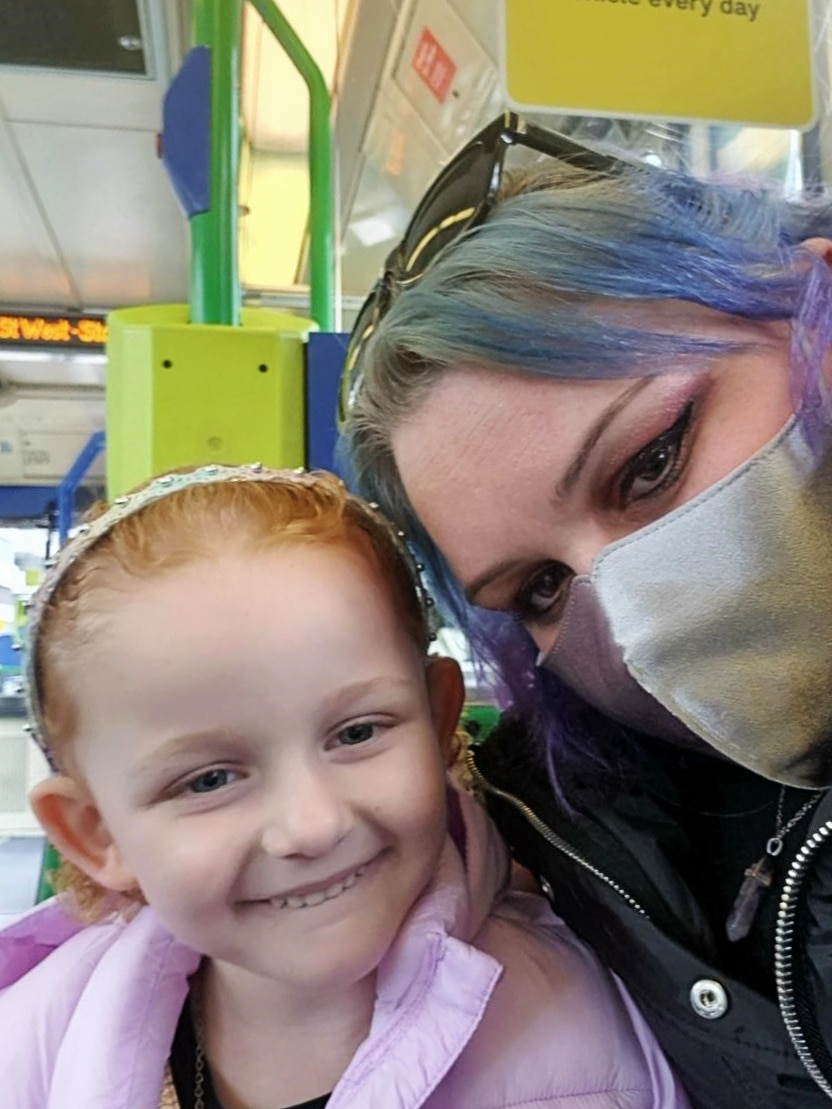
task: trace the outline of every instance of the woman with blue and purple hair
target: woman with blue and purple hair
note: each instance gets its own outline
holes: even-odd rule
[[[358,318],[348,353],[342,402],[345,451],[361,491],[382,505],[423,553],[442,611],[465,629],[479,657],[497,676],[507,710],[498,729],[472,754],[472,772],[518,861],[535,873],[561,915],[628,984],[700,1109],[808,1109],[832,1099],[832,770],[832,208],[822,199],[787,202],[763,191],[717,185],[598,154],[507,114],[471,141],[432,185]],[[504,152],[515,144],[544,155],[535,169],[503,174]]]

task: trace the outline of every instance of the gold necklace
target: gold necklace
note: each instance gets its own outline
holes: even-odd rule
[[[783,809],[788,786],[782,785],[778,798],[774,835],[768,839],[764,854],[751,866],[744,871],[744,877],[725,924],[726,934],[730,942],[737,942],[748,935],[758,915],[763,899],[774,881],[774,861],[782,851],[785,837],[818,802],[826,790],[816,791],[794,814],[787,822],[783,823]]]

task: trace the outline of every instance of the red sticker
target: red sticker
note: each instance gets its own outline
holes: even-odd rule
[[[416,48],[413,60],[413,67],[439,102],[444,103],[458,68],[427,27],[422,32]]]

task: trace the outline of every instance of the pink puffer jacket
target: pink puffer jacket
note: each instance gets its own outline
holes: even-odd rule
[[[448,837],[438,876],[415,907],[379,970],[377,1000],[371,1030],[332,1094],[329,1109],[687,1109],[688,1103],[645,1024],[620,985],[535,895],[500,892],[506,871],[505,852],[485,814],[471,798],[459,793],[462,851]],[[3,1109],[158,1109],[173,1035],[199,956],[171,936],[148,907],[129,921],[83,927],[70,920],[56,901],[42,905],[0,934],[0,1066]]]

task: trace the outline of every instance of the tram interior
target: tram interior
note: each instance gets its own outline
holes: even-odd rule
[[[24,602],[56,541],[55,491],[92,434],[104,430],[107,357],[100,343],[42,345],[43,327],[55,316],[103,319],[111,309],[189,299],[189,231],[157,151],[164,94],[189,49],[192,9],[186,0],[29,0],[0,0],[0,691],[0,924],[27,909],[37,896],[43,843],[26,803],[27,790],[47,769],[23,730],[19,653]],[[319,66],[332,94],[337,276],[336,330],[347,330],[391,245],[402,233],[413,207],[436,171],[466,139],[507,105],[499,78],[499,0],[280,0],[279,7]],[[242,145],[239,187],[239,262],[243,304],[309,313],[308,100],[305,85],[253,7],[242,4]],[[785,192],[832,183],[832,130],[828,75],[832,65],[832,34],[824,0],[816,5],[818,105],[817,123],[807,131],[699,122],[686,123],[535,112],[535,121],[659,164],[685,167],[698,174],[760,175]],[[105,466],[100,453],[84,475],[75,499],[76,511],[103,493]]]

